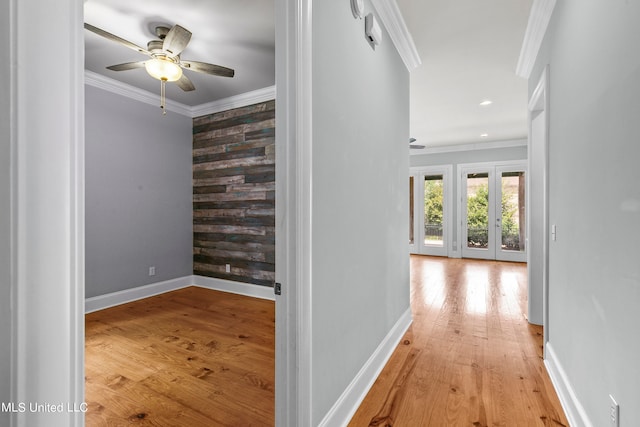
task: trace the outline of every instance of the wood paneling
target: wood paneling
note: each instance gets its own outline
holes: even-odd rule
[[[268,286],[272,286],[275,278],[275,100],[200,117],[193,119],[193,194],[194,228],[194,274]],[[231,272],[226,272],[226,264],[230,265]]]
[[[190,287],[86,315],[85,362],[86,391],[85,398],[88,405],[85,425],[92,427],[137,425],[174,427],[207,426],[274,426],[274,391],[275,309],[274,302],[194,287]]]
[[[527,303],[526,264],[416,256],[411,256],[411,301],[413,322],[349,424],[354,426],[569,426],[544,365],[542,357],[542,328],[528,324],[525,316]]]

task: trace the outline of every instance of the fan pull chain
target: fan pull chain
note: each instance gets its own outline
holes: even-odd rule
[[[162,110],[162,114],[166,116],[166,96],[165,91],[166,83],[167,79],[161,79],[161,98],[160,107]]]

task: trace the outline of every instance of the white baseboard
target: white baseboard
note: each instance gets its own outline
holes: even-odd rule
[[[320,423],[320,427],[346,426],[349,422],[391,356],[397,345],[412,322],[410,307],[399,319],[361,369]]]
[[[558,359],[550,343],[546,343],[545,353],[546,357],[544,362],[554,387],[561,403],[570,426],[575,427],[593,427],[583,407],[580,403],[569,381],[563,368]]]
[[[262,299],[275,300],[275,296],[271,287],[256,285],[201,276],[186,276],[179,278],[173,279],[116,292],[85,299],[85,313],[89,313],[127,303],[183,288],[190,286],[196,286],[208,289],[221,291],[243,295]]]
[[[192,285],[192,276],[187,276],[142,286],[134,288],[102,295],[85,299],[85,313],[89,313],[126,303],[149,297],[171,291],[187,287]]]
[[[192,278],[192,284],[199,287],[232,293],[263,299],[271,300],[275,300],[274,291],[272,287],[250,284],[203,276],[193,275]]]

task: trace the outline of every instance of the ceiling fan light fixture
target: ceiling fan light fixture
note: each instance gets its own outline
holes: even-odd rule
[[[159,80],[173,82],[179,80],[182,76],[182,70],[179,65],[167,59],[155,58],[145,61],[145,68],[149,75]]]

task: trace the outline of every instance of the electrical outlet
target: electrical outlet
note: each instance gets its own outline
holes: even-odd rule
[[[155,276],[156,272],[156,270],[155,266],[150,266],[149,269],[148,275],[151,276]]]
[[[226,264],[225,267],[225,269],[226,273],[230,273],[231,269],[230,264]]]
[[[609,395],[610,401],[610,426],[613,427],[619,427],[619,406],[617,402],[615,400],[612,395]]]

